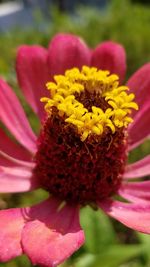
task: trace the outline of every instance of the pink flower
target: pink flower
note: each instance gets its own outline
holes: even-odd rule
[[[75,67],[81,69],[83,65],[96,67],[103,70],[107,70],[118,75],[121,83],[124,79],[126,67],[124,50],[122,46],[113,42],[105,42],[91,51],[81,39],[75,36],[67,34],[57,34],[51,42],[48,49],[38,46],[21,46],[18,51],[16,68],[19,83],[26,100],[44,124],[43,129],[37,143],[37,138],[31,128],[24,112],[15,94],[4,80],[0,79],[0,117],[1,121],[16,139],[18,143],[9,138],[1,128],[0,133],[0,192],[2,193],[30,191],[40,187],[46,188],[53,196],[43,202],[32,207],[0,210],[0,261],[4,262],[24,253],[31,259],[32,263],[47,267],[56,266],[66,259],[84,243],[84,233],[80,226],[79,219],[79,209],[82,204],[93,202],[111,216],[132,229],[146,233],[150,233],[150,182],[136,179],[150,175],[150,155],[132,164],[128,164],[124,167],[126,153],[140,145],[150,134],[150,63],[146,64],[135,73],[126,84],[135,95],[135,100],[139,107],[139,111],[132,112],[134,122],[128,126],[128,143],[119,143],[122,137],[118,137],[119,129],[117,131],[117,141],[113,142],[114,135],[111,131],[112,140],[109,144],[102,139],[100,148],[105,149],[104,143],[111,154],[105,152],[100,163],[105,179],[107,175],[107,181],[103,180],[102,184],[97,172],[97,166],[94,162],[93,157],[97,151],[94,144],[94,153],[90,163],[88,147],[86,152],[82,146],[84,141],[72,139],[70,154],[65,153],[66,146],[64,142],[69,142],[67,138],[72,138],[72,129],[68,135],[65,127],[59,134],[56,130],[58,125],[54,120],[58,117],[53,117],[53,122],[45,120],[45,111],[39,98],[49,94],[44,85],[49,81],[53,81],[54,74],[62,74],[68,69]],[[100,182],[101,187],[94,189],[100,197],[92,195],[87,189],[89,185],[88,175]],[[74,155],[74,172],[71,177],[66,176],[67,184],[64,179],[72,166],[67,164]],[[113,198],[113,194],[117,194],[128,201],[118,201]],[[111,168],[105,166],[106,156],[112,161]],[[118,175],[117,181],[111,177],[111,172]],[[88,176],[85,182],[82,171]],[[62,200],[66,198],[67,202],[62,206]],[[117,168],[122,163],[119,175]],[[50,184],[47,178],[50,171]],[[68,180],[74,178],[77,184],[77,191],[74,180]],[[54,144],[55,136],[59,142]],[[53,134],[53,139],[49,137],[49,133]],[[81,164],[82,157],[86,161]],[[115,148],[116,142],[117,142],[117,151]],[[83,191],[83,183],[86,189]],[[114,147],[111,152],[110,146]],[[79,165],[81,171],[79,175]]]

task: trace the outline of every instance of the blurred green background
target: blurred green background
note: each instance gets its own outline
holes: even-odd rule
[[[39,127],[37,119],[28,106],[20,93],[17,83],[15,71],[15,60],[17,47],[22,44],[39,44],[47,47],[52,36],[58,32],[69,32],[81,36],[87,43],[90,47],[94,47],[99,43],[105,40],[112,40],[121,43],[125,47],[127,55],[127,62],[128,66],[126,79],[141,66],[150,60],[150,6],[140,4],[139,1],[117,0],[113,0],[108,2],[107,8],[102,10],[95,8],[82,6],[78,6],[74,14],[63,13],[58,10],[55,6],[50,9],[51,20],[45,22],[45,19],[37,8],[35,15],[37,21],[36,26],[24,30],[18,27],[9,32],[0,34],[0,75],[8,81],[11,86],[15,89],[25,109],[34,130],[38,132]],[[146,235],[137,233],[123,226],[119,223],[106,217],[101,211],[93,211],[91,208],[87,207],[81,210],[81,222],[86,234],[86,244],[66,262],[60,266],[81,267],[150,267],[150,237]],[[46,198],[47,194],[40,189],[35,192],[18,194],[9,194],[5,195],[1,194],[0,199],[0,208],[3,208],[30,205]],[[148,154],[150,150],[150,143],[147,141],[130,155],[129,160],[132,162]],[[24,255],[6,264],[0,264],[0,266],[11,267],[27,267],[32,266],[28,259]],[[43,22],[44,27],[40,28]]]

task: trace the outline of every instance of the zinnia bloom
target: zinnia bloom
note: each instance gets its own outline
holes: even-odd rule
[[[106,213],[132,229],[146,233],[150,233],[150,181],[140,179],[150,174],[150,156],[148,155],[134,163],[127,165],[127,157],[129,152],[143,142],[150,135],[150,64],[146,64],[135,73],[129,80],[126,85],[122,85],[126,71],[125,53],[122,46],[113,42],[105,42],[99,45],[93,50],[89,49],[81,39],[69,34],[59,34],[54,37],[49,46],[48,50],[39,46],[21,46],[18,50],[16,67],[19,84],[27,101],[41,121],[41,130],[38,137],[33,133],[22,107],[14,92],[4,80],[0,80],[0,120],[16,139],[18,143],[9,138],[4,131],[0,128],[0,193],[7,193],[31,191],[37,188],[43,188],[48,191],[50,195],[49,199],[32,207],[7,209],[0,211],[0,261],[4,262],[24,253],[31,259],[32,263],[47,267],[56,266],[66,259],[84,243],[84,234],[79,222],[79,209],[87,204],[101,208]],[[122,202],[115,199],[116,195],[121,196]]]

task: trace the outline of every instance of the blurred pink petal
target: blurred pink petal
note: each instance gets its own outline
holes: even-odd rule
[[[30,191],[38,187],[38,184],[32,174],[32,169],[31,169],[28,167],[20,167],[16,166],[14,167],[10,167],[0,166],[0,193],[4,193],[23,192]]]
[[[0,151],[2,150],[4,152],[17,159],[28,161],[30,161],[32,156],[31,155],[28,150],[27,150],[23,147],[10,139],[2,129],[1,127],[0,130]]]
[[[99,203],[100,208],[101,208],[110,216],[116,219],[127,226],[128,227],[141,232],[145,233],[150,234],[150,204],[149,202],[137,204],[125,203],[117,201],[110,200],[106,200],[104,201]]]
[[[48,68],[47,61],[47,57],[48,55],[47,50],[42,47],[38,46],[33,46],[29,47],[24,45],[25,46],[22,46],[18,49],[16,67],[18,78],[19,83],[22,90],[28,102],[36,113],[37,113],[40,118],[43,118],[44,114],[43,104],[40,102],[40,98],[48,94],[47,90],[45,90],[46,86],[46,82],[49,81],[50,77],[50,71]]]
[[[127,190],[121,190],[121,188],[118,192],[119,195],[123,198],[129,202],[141,204],[139,203],[143,204],[141,203],[147,203],[147,199],[146,199],[139,197],[133,195],[127,192],[125,191]]]
[[[15,94],[7,84],[2,80],[0,80],[0,97],[1,101],[0,110],[0,121],[2,121],[11,132],[22,145],[32,152],[35,152],[36,148],[36,137],[31,128],[24,112]]]
[[[119,194],[120,195],[128,200],[136,203],[149,202],[150,204],[150,181],[146,181],[142,182],[135,182],[124,184],[120,187],[118,192]]]
[[[129,151],[135,148],[143,142],[146,138],[150,137],[150,102],[147,102],[147,105],[145,102],[145,106],[142,107],[137,114],[134,119],[133,124],[132,122],[128,128],[129,140],[129,145],[128,149]]]
[[[21,232],[24,225],[24,218],[23,218],[21,209],[11,209],[7,210],[4,210],[0,211],[0,230],[1,228],[0,235],[0,262],[4,262],[10,260],[10,259],[20,255],[22,254],[22,249],[20,241],[21,239]]]
[[[82,39],[74,35],[68,34],[57,34],[52,40],[50,43],[49,48],[49,55],[48,59],[50,72],[51,74],[51,78],[56,74],[62,74],[68,69],[75,67],[81,68],[84,65],[89,65],[90,63],[91,52]]]
[[[135,95],[135,100],[138,104],[139,106],[139,110],[142,109],[146,102],[149,101],[150,103],[150,63],[147,63],[134,73],[128,81],[127,83],[127,87],[128,85],[130,89]],[[135,115],[137,111],[133,111],[132,114]]]
[[[7,166],[5,167],[18,166],[22,166],[26,167],[33,168],[35,164],[33,163],[35,162],[30,161],[26,161],[20,160],[10,156],[4,152],[0,150],[0,165]]]
[[[140,160],[134,163],[130,164],[127,165],[126,168],[124,175],[124,178],[127,179],[132,178],[136,178],[150,175],[150,155],[147,156]]]
[[[67,258],[83,244],[84,240],[84,234],[79,224],[79,211],[77,206],[70,206],[67,204],[63,207],[58,208],[61,202],[58,200],[52,199],[47,200],[49,201],[44,202],[39,205],[32,208],[29,214],[32,220],[26,224],[23,230],[22,237],[22,243],[23,251],[28,255],[34,265],[38,264],[45,267],[56,266]]]
[[[108,41],[106,41],[97,46],[93,52],[92,56],[91,65],[104,70],[108,70],[112,73],[118,74],[120,81],[121,84],[124,79],[126,71],[126,56],[124,48],[119,44],[114,42]]]

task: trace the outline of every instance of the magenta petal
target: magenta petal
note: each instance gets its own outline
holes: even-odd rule
[[[93,52],[92,56],[91,65],[104,70],[108,70],[112,73],[118,74],[118,75],[120,79],[120,83],[124,80],[126,69],[126,56],[124,48],[119,44],[110,41],[106,41],[97,46]]]
[[[22,254],[22,249],[20,241],[21,241],[21,232],[24,225],[24,219],[22,215],[22,210],[20,209],[11,209],[7,210],[1,210],[0,213],[0,258],[0,262],[4,262],[9,260],[13,258]]]
[[[144,106],[147,101],[150,101],[150,63],[146,64],[134,73],[128,81],[127,84],[132,92],[135,94],[135,100],[138,104],[140,109]],[[134,115],[137,112],[135,111],[131,113]]]
[[[136,203],[149,202],[150,204],[150,181],[145,181],[143,182],[135,182],[124,184],[121,186],[118,192],[121,196],[128,200]]]
[[[23,192],[30,191],[38,187],[38,183],[36,181],[34,177],[32,177],[32,169],[31,169],[28,167],[18,167],[20,166],[10,167],[0,166],[0,193],[6,193]]]
[[[134,122],[130,124],[129,129],[128,127],[129,139],[129,145],[128,150],[131,150],[136,147],[144,141],[144,139],[149,137],[150,135],[150,102],[147,102],[137,114],[134,119]]]
[[[148,202],[146,203],[135,204],[119,202],[119,201],[106,200],[104,201],[99,203],[100,208],[101,208],[110,216],[116,219],[127,226],[133,229],[141,232],[150,234],[150,205]]]
[[[40,98],[44,96],[48,93],[46,89],[46,82],[50,79],[48,67],[47,62],[47,58],[48,54],[47,50],[39,46],[33,46],[29,47],[24,45],[25,46],[21,46],[18,50],[16,68],[18,76],[19,83],[22,90],[28,102],[36,113],[42,118],[43,116],[44,110],[43,105],[40,101]]]
[[[147,156],[140,160],[134,163],[130,164],[128,164],[125,171],[124,176],[125,179],[136,178],[145,176],[150,175],[150,155]]]
[[[22,145],[32,152],[35,152],[36,148],[36,137],[33,132],[31,128],[24,112],[15,94],[9,86],[2,80],[0,80],[0,101],[1,99],[0,106],[0,121],[2,121],[11,132]]]
[[[49,47],[49,58],[48,56],[49,65],[51,76],[52,77],[56,74],[64,74],[65,70],[75,67],[81,68],[84,65],[89,65],[90,61],[91,53],[89,49],[83,41],[83,40],[76,36],[69,34],[57,34],[52,40]]]
[[[18,144],[17,144],[10,139],[2,129],[1,127],[0,129],[0,150],[1,150],[6,153],[10,155],[10,156],[20,160],[30,161],[31,159],[31,154],[23,147]]]
[[[84,235],[82,230],[79,224],[79,212],[78,207],[70,206],[66,204],[64,207],[59,207],[61,202],[54,199],[50,199],[44,202],[39,205],[32,208],[29,215],[32,221],[27,223],[23,230],[22,237],[22,241],[23,251],[28,255],[34,265],[38,264],[44,267],[56,266],[62,262],[66,259],[83,244],[84,240]]]

